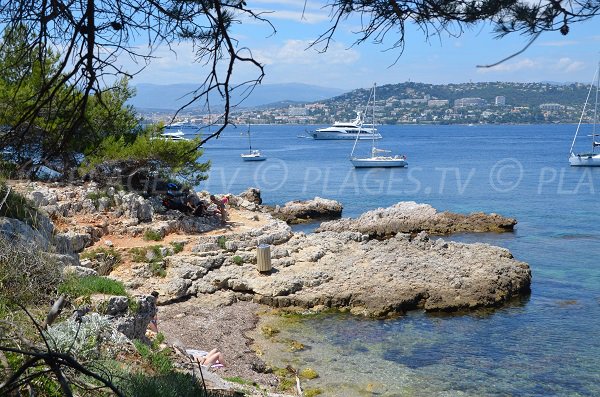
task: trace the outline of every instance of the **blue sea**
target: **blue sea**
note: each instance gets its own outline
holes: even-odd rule
[[[407,200],[430,204],[439,210],[467,213],[476,211],[493,212],[518,219],[514,233],[454,235],[446,238],[466,242],[484,242],[508,248],[516,258],[530,264],[533,276],[531,294],[499,308],[452,314],[428,314],[416,311],[392,320],[369,320],[344,314],[315,316],[288,324],[280,335],[304,343],[306,350],[292,353],[283,348],[266,351],[264,359],[280,366],[312,367],[320,374],[319,378],[305,382],[304,387],[319,388],[328,396],[600,396],[600,169],[568,167],[568,152],[576,125],[417,126],[383,126],[379,129],[384,137],[377,145],[408,157],[409,166],[404,169],[353,169],[348,159],[354,141],[316,141],[297,137],[315,126],[252,126],[252,147],[262,150],[269,160],[255,163],[242,162],[239,156],[249,148],[245,128],[228,128],[221,137],[208,143],[203,158],[213,162],[209,179],[198,187],[217,193],[238,193],[250,186],[260,187],[264,203],[273,205],[317,196],[339,200],[344,206],[343,216],[354,217],[366,211]],[[359,142],[355,150],[368,154],[370,142]]]

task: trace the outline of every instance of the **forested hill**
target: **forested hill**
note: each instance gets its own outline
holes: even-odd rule
[[[538,106],[545,103],[558,103],[568,106],[581,106],[585,100],[590,85],[579,83],[564,84],[546,83],[527,83],[493,82],[450,84],[440,85],[410,82],[396,84],[388,84],[377,87],[377,100],[386,100],[393,97],[397,99],[421,99],[428,96],[432,99],[449,100],[451,105],[455,99],[476,97],[484,99],[489,103],[493,104],[496,96],[505,96],[507,105],[518,106]],[[327,102],[347,102],[366,103],[369,93],[369,89],[357,89],[331,99]]]

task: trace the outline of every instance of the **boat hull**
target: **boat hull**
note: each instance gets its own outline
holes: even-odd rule
[[[402,159],[393,159],[395,158],[387,159],[381,159],[363,158],[365,159],[357,158],[351,158],[351,162],[355,168],[379,168],[406,167],[408,164],[406,160]]]
[[[571,166],[594,167],[600,167],[600,153],[591,154],[593,153],[589,153],[587,154],[571,154],[569,161]]]
[[[338,132],[313,132],[311,135],[314,140],[356,140],[358,135],[358,140],[367,140],[380,139],[383,137],[378,133],[373,134],[369,133],[364,133],[356,134],[358,133]]]
[[[245,161],[262,161],[266,160],[266,157],[260,156],[255,156],[241,155],[242,160]]]

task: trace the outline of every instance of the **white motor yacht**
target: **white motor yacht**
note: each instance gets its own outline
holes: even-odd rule
[[[381,139],[381,136],[373,124],[367,124],[363,123],[361,112],[357,112],[357,116],[355,120],[350,122],[335,122],[332,126],[315,130],[311,135],[314,140],[344,140]]]

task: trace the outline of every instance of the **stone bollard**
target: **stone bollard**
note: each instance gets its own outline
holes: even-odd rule
[[[257,248],[257,270],[262,273],[270,272],[272,268],[271,264],[271,260],[270,245],[266,244],[260,244]]]

